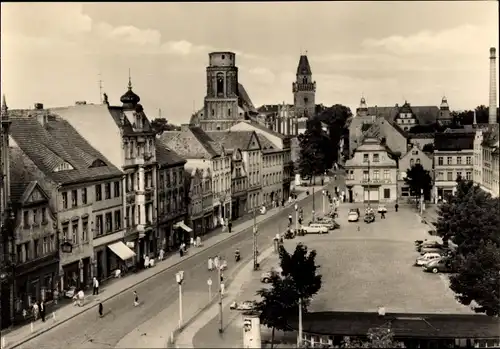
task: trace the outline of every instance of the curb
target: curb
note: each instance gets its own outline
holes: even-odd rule
[[[140,285],[162,273],[170,270],[186,260],[193,258],[204,250],[189,255],[185,258],[173,264],[165,269],[159,271],[132,285],[127,286],[119,292],[101,300],[101,304],[123,294],[128,291]],[[54,326],[41,330],[40,332],[34,333],[26,338],[11,345],[7,344],[4,349],[12,349],[22,345],[39,336],[59,326],[80,315],[85,313],[90,310],[96,308],[99,304],[95,304],[78,313],[63,320],[57,322]],[[231,233],[227,238],[217,242],[212,245],[207,247],[205,250],[217,246],[218,245],[232,238],[238,237],[251,228],[250,226],[236,233]],[[276,215],[285,210],[293,208],[293,205],[290,205],[270,216],[265,218],[257,224],[263,223],[271,219]],[[309,195],[297,201],[301,202],[313,196]],[[326,184],[320,188],[324,188],[330,184]]]
[[[174,331],[173,331],[171,335],[167,341],[167,348],[177,348],[176,343],[178,336],[196,320],[202,314],[210,308],[217,303],[218,298],[216,295],[212,300],[199,310],[180,328]],[[273,246],[266,248],[262,253],[265,257],[262,258],[260,262],[261,263],[269,258],[272,254]],[[235,276],[242,272],[242,268],[243,269],[253,263],[253,260],[249,260],[249,261],[241,265],[238,269],[233,272]],[[228,284],[228,289],[232,282],[235,280],[231,280]]]

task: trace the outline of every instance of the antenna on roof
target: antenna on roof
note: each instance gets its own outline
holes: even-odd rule
[[[158,113],[158,118],[161,119],[162,115],[161,108],[159,108]]]
[[[102,82],[103,84],[103,82],[101,78],[102,76],[100,72],[98,74],[99,78],[98,82],[99,86],[99,92],[100,100],[100,104],[104,103],[103,102],[103,93],[102,95],[103,87]]]

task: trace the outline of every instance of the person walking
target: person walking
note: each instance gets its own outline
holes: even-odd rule
[[[46,312],[44,301],[42,300],[39,304],[39,308],[40,316],[42,320],[42,322],[45,322],[45,313],[46,315],[45,310]]]
[[[229,220],[227,225],[228,227],[228,232],[231,233],[232,229],[232,222],[230,221]]]
[[[214,266],[217,270],[220,266],[220,264],[219,257],[216,255],[214,258]]]
[[[102,318],[103,316],[103,307],[102,303],[99,303],[98,308],[99,317]]]
[[[93,295],[98,295],[99,291],[99,283],[96,277],[93,277]]]
[[[35,301],[32,306],[32,311],[35,322],[38,318],[39,312],[39,307],[36,300]]]
[[[139,304],[139,300],[138,296],[137,291],[135,291],[133,292],[134,298],[134,307],[137,307]]]
[[[164,258],[164,252],[165,254],[163,247],[161,250],[160,248],[159,255],[159,259],[161,262]]]
[[[398,211],[399,206],[397,202],[395,205],[395,212],[399,212]]]
[[[385,219],[385,213],[383,210],[381,213],[381,219]]]
[[[293,221],[292,216],[290,213],[288,216],[289,221],[289,225],[293,224],[292,223],[292,219]]]
[[[213,260],[210,256],[208,259],[208,270],[211,271],[213,270],[214,264]]]

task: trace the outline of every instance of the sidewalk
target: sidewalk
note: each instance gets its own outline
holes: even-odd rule
[[[245,222],[241,219],[235,221],[231,234],[225,233],[220,234],[221,230],[220,228],[204,236],[203,246],[198,248],[190,247],[190,253],[186,256],[182,258],[177,254],[173,254],[169,256],[163,261],[157,263],[153,268],[142,271],[135,274],[131,274],[120,279],[116,279],[108,284],[104,284],[98,296],[87,295],[85,299],[84,306],[80,307],[69,304],[62,307],[53,313],[48,313],[46,322],[37,321],[32,323],[33,326],[29,325],[23,326],[15,329],[2,331],[1,333],[3,349],[9,348],[20,345],[60,324],[68,321],[76,316],[97,306],[99,302],[104,302],[122,293],[147,280],[182,261],[192,257],[198,253],[223,241],[249,228],[253,225],[253,221],[251,214]],[[283,207],[268,210],[265,215],[259,215],[255,218],[258,224],[272,217],[284,209]],[[305,199],[307,195],[301,192],[298,196],[298,201]],[[285,208],[290,207],[290,205],[286,205]]]

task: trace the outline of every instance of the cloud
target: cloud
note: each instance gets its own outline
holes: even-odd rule
[[[273,84],[275,80],[275,75],[270,69],[263,67],[256,67],[249,70],[249,77],[257,82],[262,84],[269,85]]]
[[[390,53],[398,55],[429,55],[436,56],[444,53],[457,54],[461,56],[483,54],[487,51],[490,46],[496,44],[498,40],[497,33],[489,31],[477,26],[467,24],[438,32],[433,32],[425,30],[412,35],[405,36],[395,35],[380,39],[367,39],[362,42],[362,46],[366,49],[381,49]]]

